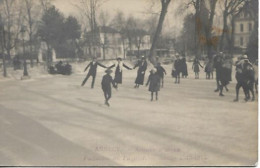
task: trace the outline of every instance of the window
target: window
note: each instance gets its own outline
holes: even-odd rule
[[[240,24],[240,31],[243,32],[244,28],[243,24]]]
[[[252,23],[249,23],[248,26],[249,31],[252,31]]]
[[[240,46],[243,46],[244,41],[243,37],[240,37]]]

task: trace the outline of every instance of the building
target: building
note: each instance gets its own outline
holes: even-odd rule
[[[236,17],[234,21],[235,26],[234,37],[234,47],[242,49],[242,51],[245,51],[247,47],[251,33],[252,33],[254,26],[254,19],[252,14],[250,10],[247,10],[247,8],[243,8],[239,14]]]

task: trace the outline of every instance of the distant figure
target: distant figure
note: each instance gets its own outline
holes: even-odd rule
[[[72,69],[71,65],[67,62],[65,66],[64,67],[64,75],[70,75],[72,73]]]
[[[114,81],[117,87],[118,87],[118,84],[122,84],[122,71],[123,67],[129,70],[131,70],[133,69],[129,67],[123,63],[121,58],[117,58],[117,62],[118,60],[117,64],[114,64],[108,68],[111,68],[116,67]]]
[[[56,70],[58,74],[63,74],[63,63],[64,62],[60,61],[55,65]]]
[[[205,65],[206,79],[213,79],[213,70],[214,72],[213,64],[213,60],[212,59],[208,59],[208,60]]]
[[[81,85],[82,86],[84,86],[89,77],[92,76],[92,81],[91,88],[94,88],[95,79],[97,70],[97,66],[100,66],[104,68],[108,68],[107,67],[103,65],[96,61],[98,60],[94,57],[92,60],[85,69],[84,72],[90,67],[90,69],[86,77],[83,81]]]
[[[215,92],[218,92],[220,88],[219,89],[220,83],[219,77],[221,66],[221,65],[223,54],[221,51],[219,54],[215,56],[213,62],[213,66],[216,70],[216,79],[217,89],[216,87]]]
[[[187,78],[188,74],[187,66],[186,59],[184,56],[181,60],[181,68],[182,78]]]
[[[175,84],[180,83],[180,78],[181,66],[181,62],[179,54],[176,55],[176,60],[174,62],[174,67],[173,65],[175,73],[174,75],[175,77]]]
[[[151,101],[153,101],[153,96],[155,92],[156,96],[156,100],[158,100],[158,92],[160,89],[160,78],[156,71],[156,69],[152,69],[150,72],[150,74],[148,78],[148,80],[146,84],[147,87],[149,83],[149,90],[151,93]]]
[[[163,88],[164,82],[164,75],[166,75],[166,71],[165,70],[161,65],[161,63],[158,63],[156,67],[157,71],[158,76],[159,75],[161,83],[162,88]]]
[[[105,105],[110,106],[109,102],[108,102],[112,95],[112,93],[111,84],[112,84],[114,88],[118,88],[117,87],[114,82],[114,80],[113,80],[111,75],[109,75],[113,72],[112,71],[111,69],[108,69],[104,72],[106,72],[106,75],[103,76],[101,84],[102,85],[102,89],[104,93],[105,101]]]
[[[200,70],[199,65],[202,69],[204,67],[202,66],[197,58],[195,58],[193,63],[192,68],[195,73],[195,79],[199,79],[199,74]]]
[[[140,61],[138,61],[136,65],[135,65],[133,69],[136,69],[134,68],[138,67],[137,76],[135,82],[136,86],[135,84],[135,88],[139,88],[139,85],[143,85],[144,81],[145,72],[147,68],[147,63],[144,56],[142,56]]]

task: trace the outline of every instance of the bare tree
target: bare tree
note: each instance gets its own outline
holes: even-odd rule
[[[78,10],[79,10],[84,21],[86,21],[88,22],[83,24],[86,26],[88,25],[90,27],[90,31],[86,37],[91,39],[85,39],[88,41],[87,43],[89,46],[90,55],[92,55],[92,48],[94,51],[94,56],[96,56],[96,48],[99,42],[98,41],[97,36],[98,31],[97,30],[98,26],[97,25],[97,21],[96,17],[100,8],[106,1],[104,0],[80,0],[81,4],[79,5],[75,5]]]
[[[4,31],[6,31],[6,35],[5,37],[4,35],[5,45],[5,49],[9,58],[11,58],[11,50],[16,46],[19,33],[20,33],[21,26],[23,22],[22,17],[22,7],[20,3],[18,1],[14,0],[4,0],[2,7],[3,14],[2,15],[4,23]]]
[[[219,45],[220,50],[223,50],[225,40],[227,40],[228,44],[232,44],[231,39],[232,41],[232,37],[228,35],[231,34],[232,36],[232,33],[230,33],[230,30],[234,29],[233,24],[233,18],[232,16],[238,12],[240,7],[244,5],[244,3],[248,0],[225,0],[223,1],[219,1],[220,5],[223,6],[223,26],[222,33],[220,41],[220,47]],[[229,28],[228,23],[228,17],[231,16],[231,28]],[[229,45],[229,49],[231,49],[232,46]]]
[[[151,47],[150,52],[150,56],[149,58],[152,63],[155,64],[155,51],[157,43],[159,36],[161,33],[164,20],[164,19],[166,15],[168,6],[171,1],[172,0],[161,0],[161,11],[157,27],[155,34],[153,38],[152,46]]]
[[[35,30],[36,24],[36,20],[40,13],[37,9],[36,1],[34,0],[24,0],[26,13],[26,17],[25,18],[28,26],[29,42],[30,50],[29,54],[30,62],[31,67],[33,67],[33,36],[36,32]],[[42,0],[41,3],[44,3]]]
[[[4,45],[5,47],[5,34],[4,27],[4,23],[2,19],[1,12],[0,15],[0,31],[1,35],[0,33],[1,41],[0,40],[1,46],[2,55],[3,63],[3,76],[6,77],[7,77],[6,64],[5,48]]]

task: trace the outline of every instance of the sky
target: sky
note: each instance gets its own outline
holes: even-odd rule
[[[151,16],[151,12],[160,12],[160,1],[158,0],[105,0],[100,10],[100,11],[104,10],[102,11],[108,12],[111,17],[115,15],[118,10],[123,11],[126,16],[132,15],[133,16],[141,19],[147,17]],[[179,9],[180,3],[184,3],[186,0],[180,0],[176,1],[172,1],[169,6],[168,10],[164,23],[165,31],[170,32],[172,37],[179,33],[182,27],[182,24],[184,16],[186,12],[184,11],[181,12],[177,9]],[[77,17],[80,18],[80,14],[79,10],[74,6],[76,5],[80,5],[80,0],[54,0],[53,3],[65,16],[72,15]]]

